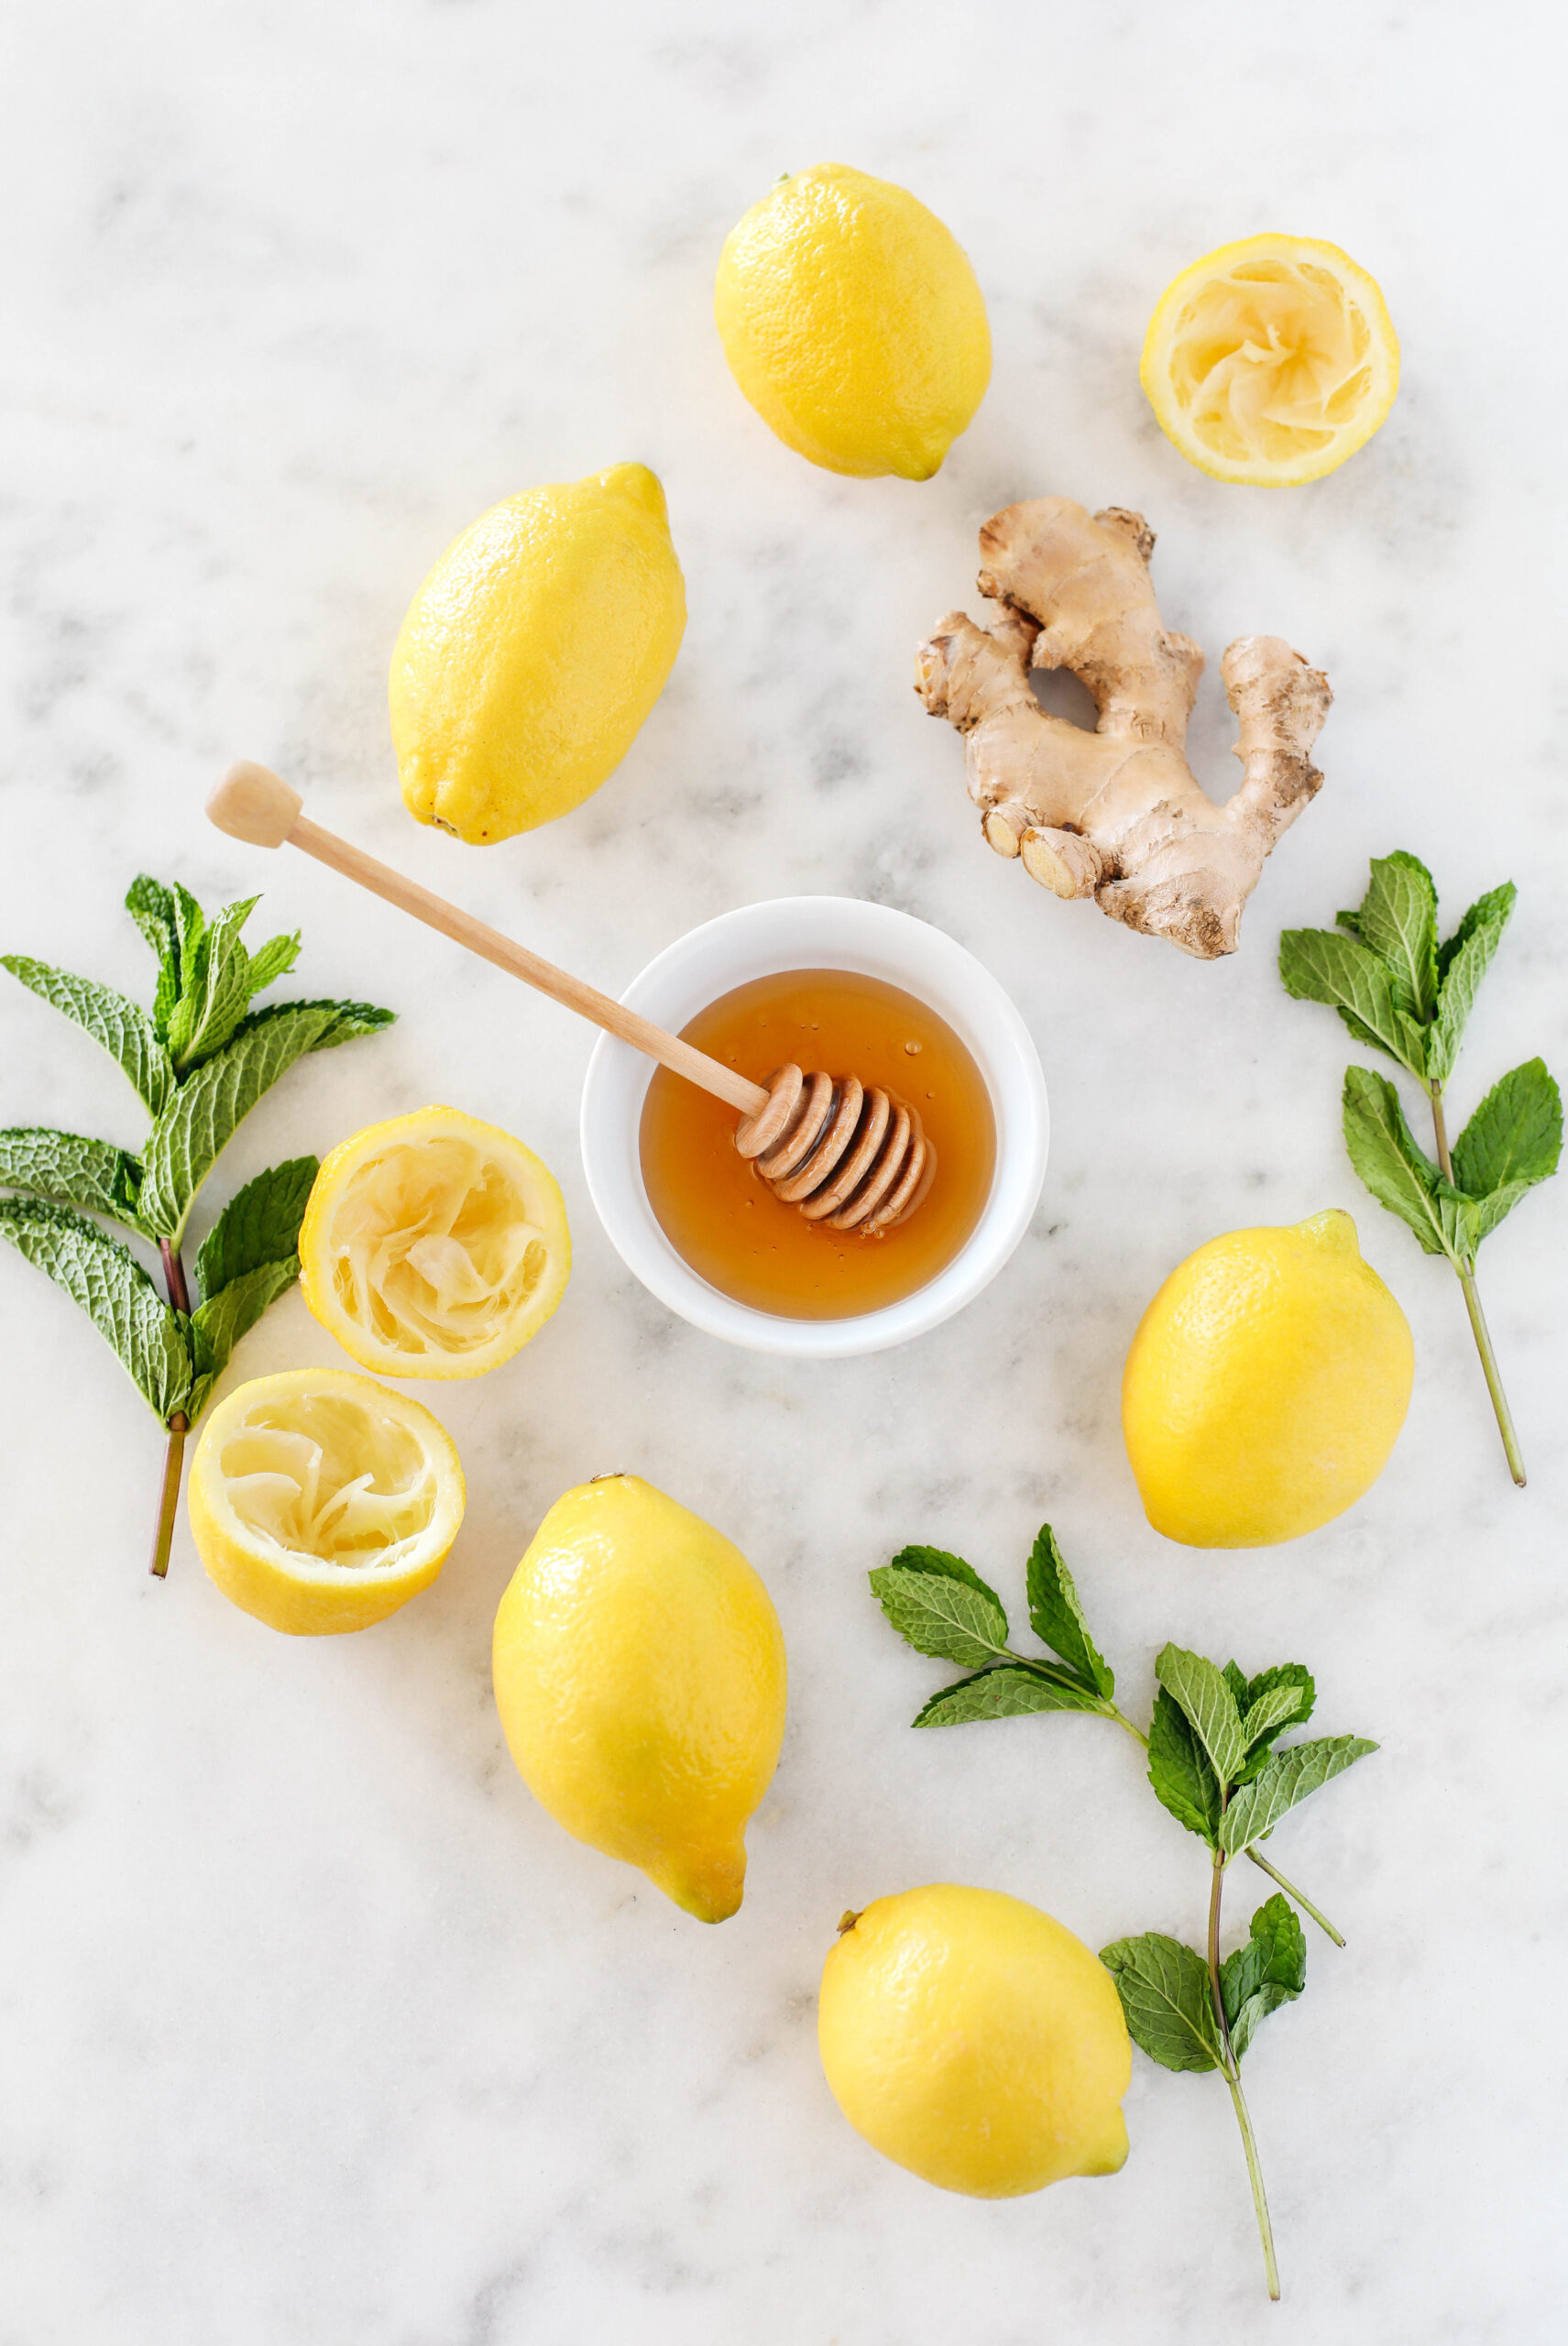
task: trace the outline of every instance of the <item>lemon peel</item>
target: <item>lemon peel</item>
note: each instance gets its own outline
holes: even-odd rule
[[[1304,485],[1337,468],[1380,428],[1395,400],[1400,348],[1378,283],[1338,247],[1317,239],[1266,233],[1223,246],[1179,273],[1161,296],[1150,318],[1139,376],[1162,430],[1189,462],[1222,481],[1273,487]]]

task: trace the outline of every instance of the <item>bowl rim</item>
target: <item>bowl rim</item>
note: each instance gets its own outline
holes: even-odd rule
[[[620,1039],[601,1032],[590,1056],[583,1088],[579,1128],[586,1186],[607,1234],[627,1268],[666,1307],[704,1332],[746,1349],[801,1358],[850,1357],[884,1349],[930,1331],[972,1300],[1002,1269],[1027,1230],[1043,1186],[1049,1147],[1049,1106],[1044,1073],[1029,1027],[998,980],[965,946],[918,916],[861,898],[815,893],[765,899],[718,915],[675,938],[641,970],[620,997],[622,1003],[677,1032],[705,1004],[758,976],[795,967],[855,969],[918,995],[952,1025],[976,1059],[990,1094],[996,1128],[996,1165],[989,1197],[971,1234],[944,1268],[914,1294],[872,1311],[828,1320],[783,1318],[726,1297],[684,1260],[657,1222],[641,1178],[638,1132],[653,1063]],[[729,974],[698,974],[729,959]]]

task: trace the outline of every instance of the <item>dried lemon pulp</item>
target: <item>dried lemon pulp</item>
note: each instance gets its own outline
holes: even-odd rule
[[[511,1135],[453,1109],[433,1107],[366,1129],[328,1156],[313,1187],[300,1234],[302,1286],[311,1310],[358,1363],[385,1374],[435,1379],[477,1376],[511,1356],[554,1312],[568,1277],[571,1246],[560,1189],[541,1161]]]
[[[300,1370],[253,1380],[225,1398],[205,1423],[192,1466],[188,1511],[197,1549],[211,1577],[233,1602],[274,1628],[298,1635],[353,1630],[384,1617],[435,1578],[455,1537],[464,1509],[464,1481],[455,1449],[442,1426],[421,1404],[346,1370]]]
[[[1157,304],[1144,347],[1140,378],[1163,430],[1188,460],[1222,480],[1271,486],[1301,484],[1329,473],[1361,446],[1387,418],[1398,386],[1399,345],[1376,281],[1338,247],[1320,240],[1266,234],[1220,247],[1177,276]]]

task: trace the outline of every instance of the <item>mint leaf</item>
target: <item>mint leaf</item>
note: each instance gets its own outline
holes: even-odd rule
[[[209,1057],[233,1036],[251,998],[286,972],[298,958],[302,940],[298,932],[273,937],[252,958],[241,941],[240,933],[259,898],[254,897],[227,905],[211,923],[185,929],[189,942],[179,950],[179,993],[167,1021],[167,1038],[177,1067],[182,1071]],[[344,1009],[356,1013],[362,1005],[344,1005]]]
[[[1477,991],[1501,939],[1511,907],[1513,891],[1509,885],[1508,907],[1474,920],[1474,925],[1453,941],[1455,948],[1445,965],[1429,1047],[1429,1076],[1431,1082],[1444,1082],[1452,1072]],[[1466,915],[1466,924],[1480,911],[1478,905]]]
[[[171,899],[178,942],[181,992],[191,983],[194,959],[206,927],[205,916],[196,899],[180,883],[176,882],[168,893]]]
[[[153,1127],[144,1153],[143,1214],[151,1229],[178,1242],[196,1192],[215,1159],[247,1113],[298,1058],[317,1047],[334,1023],[336,1004],[291,1005],[265,1021],[250,1024],[187,1079]]]
[[[1261,2021],[1282,2004],[1300,1995],[1305,1984],[1306,1949],[1304,1931],[1286,1897],[1277,1893],[1253,1914],[1248,1941],[1225,1959],[1221,1968],[1221,1986],[1232,2048],[1238,2062],[1245,2055]]]
[[[959,1573],[947,1573],[929,1563],[914,1564],[905,1561],[912,1552],[906,1549],[892,1564],[872,1571],[870,1584],[893,1628],[917,1650],[974,1671],[1006,1651],[1007,1618],[1000,1600],[965,1565]],[[913,1552],[933,1559],[942,1551],[921,1550]]]
[[[275,1021],[302,1011],[333,1013],[332,1022],[311,1048],[318,1050],[334,1047],[348,1040],[384,1030],[396,1021],[396,1014],[384,1008],[355,1001],[313,1000],[269,1005],[248,1014],[241,1021],[233,1039],[238,1040]]]
[[[1296,998],[1315,1001],[1335,1008],[1357,1039],[1372,1043],[1420,1076],[1425,1075],[1426,1044],[1421,1032],[1397,1003],[1390,973],[1377,955],[1355,938],[1333,930],[1285,931],[1280,938],[1279,972],[1287,992]]]
[[[1537,1184],[1523,1180],[1505,1185],[1479,1200],[1466,1200],[1464,1227],[1466,1251],[1472,1258],[1482,1242],[1490,1235],[1519,1202]]]
[[[174,1070],[148,1014],[117,992],[22,955],[0,956],[0,963],[24,985],[82,1028],[115,1059],[153,1116],[158,1116],[174,1087]]]
[[[129,886],[124,903],[143,937],[160,962],[174,961],[176,984],[178,980],[179,933],[172,893],[164,884],[146,874],[138,874]]]
[[[360,1003],[322,1001],[281,1004],[243,1019],[227,1045],[188,1077],[155,1124],[145,1149],[141,1211],[149,1229],[178,1241],[194,1197],[223,1147],[256,1102],[301,1056],[390,1024],[394,1014]]]
[[[1220,1786],[1199,1737],[1172,1696],[1162,1689],[1157,1694],[1151,1719],[1148,1747],[1148,1778],[1157,1797],[1179,1824],[1214,1846],[1222,1811]]]
[[[29,1199],[0,1200],[0,1236],[49,1277],[83,1310],[105,1338],[155,1413],[164,1422],[184,1404],[192,1381],[192,1359],[182,1322],[126,1247],[94,1223],[61,1206]]]
[[[1228,1786],[1234,1780],[1245,1758],[1245,1747],[1235,1697],[1221,1669],[1202,1657],[1168,1642],[1156,1660],[1156,1677],[1180,1707],[1200,1739],[1221,1786]]]
[[[1432,877],[1417,859],[1402,850],[1371,862],[1371,885],[1357,915],[1357,933],[1365,946],[1377,954],[1389,972],[1396,1006],[1423,1025],[1431,1019],[1438,999],[1438,969],[1436,921],[1437,897]]]
[[[1506,882],[1484,894],[1468,909],[1453,936],[1438,948],[1439,983],[1445,979],[1450,967],[1458,954],[1481,927],[1495,925],[1500,929],[1506,926],[1517,898],[1517,890],[1512,882]]]
[[[1299,1744],[1272,1754],[1254,1779],[1239,1790],[1219,1823],[1218,1847],[1228,1856],[1239,1855],[1253,1842],[1265,1836],[1288,1811],[1378,1747],[1365,1738],[1345,1736]]]
[[[44,1128],[10,1128],[0,1132],[0,1187],[24,1190],[60,1204],[101,1213],[134,1228],[140,1228],[137,1200],[141,1174],[140,1162],[130,1153],[104,1141]]]
[[[1090,1636],[1074,1582],[1063,1559],[1049,1524],[1041,1527],[1028,1561],[1026,1579],[1027,1605],[1031,1625],[1040,1639],[1066,1663],[1069,1671],[1098,1696],[1108,1699],[1114,1692],[1113,1673],[1097,1650]]]
[[[1295,1723],[1299,1707],[1299,1690],[1295,1684],[1277,1684],[1262,1692],[1243,1714],[1242,1727],[1246,1749],[1249,1753],[1260,1740],[1273,1738],[1288,1724]]]
[[[251,995],[261,992],[291,969],[298,958],[302,941],[299,931],[287,935],[280,935],[268,941],[249,960],[248,987]]]
[[[1305,1666],[1298,1663],[1288,1663],[1270,1667],[1248,1680],[1240,1706],[1245,1714],[1275,1688],[1288,1686],[1295,1689],[1298,1706],[1295,1715],[1285,1721],[1285,1725],[1304,1725],[1310,1716],[1315,1703],[1314,1680]],[[1249,1727],[1248,1735],[1249,1748],[1255,1739]]]
[[[1558,1087],[1539,1057],[1510,1071],[1492,1089],[1465,1126],[1452,1152],[1455,1186],[1478,1201],[1474,1220],[1475,1245],[1491,1233],[1528,1189],[1556,1172],[1562,1147],[1563,1113]]]
[[[182,1074],[221,1047],[229,1038],[247,1007],[251,992],[249,957],[238,933],[258,900],[258,896],[226,905],[211,923],[203,926],[192,951],[182,955],[182,987],[169,1021],[167,1042],[178,1072]]]
[[[1371,1070],[1354,1066],[1346,1069],[1343,1097],[1343,1127],[1346,1148],[1354,1171],[1374,1198],[1405,1222],[1429,1254],[1445,1254],[1456,1261],[1468,1253],[1464,1201],[1443,1182],[1439,1169],[1414,1141],[1392,1082]]]
[[[986,1596],[1005,1614],[1001,1600],[966,1561],[954,1554],[923,1544],[912,1544],[905,1547],[890,1560],[891,1568],[922,1572],[937,1576],[959,1580]]]
[[[1287,1729],[1305,1725],[1314,1706],[1315,1690],[1310,1673],[1300,1664],[1278,1665],[1245,1683],[1239,1697],[1248,1756],[1235,1781],[1238,1785],[1255,1776],[1266,1760],[1270,1745]],[[1276,1697],[1289,1696],[1289,1706],[1285,1708]]]
[[[1151,1933],[1113,1943],[1100,1951],[1100,1959],[1113,1975],[1130,2036],[1157,2064],[1174,2071],[1202,2071],[1221,2066],[1221,2050],[1207,1968],[1201,1957],[1192,1949],[1162,1934]]]
[[[208,1299],[258,1266],[281,1261],[294,1254],[304,1209],[320,1165],[315,1157],[303,1157],[265,1170],[231,1198],[201,1246],[194,1265],[201,1295]]]
[[[239,1339],[259,1320],[268,1306],[294,1284],[299,1273],[298,1255],[291,1254],[286,1259],[255,1265],[203,1304],[192,1313],[190,1324],[195,1376],[186,1411],[193,1423]]]
[[[159,971],[153,1014],[154,1028],[160,1041],[167,1041],[169,1021],[180,992],[180,943],[174,900],[171,893],[159,882],[144,874],[134,880],[124,902],[143,937],[159,959]]]
[[[1041,1713],[1065,1711],[1101,1712],[1100,1701],[1092,1694],[1064,1677],[1049,1675],[1043,1670],[1011,1665],[991,1668],[941,1690],[928,1700],[911,1724],[917,1727],[931,1727]]]

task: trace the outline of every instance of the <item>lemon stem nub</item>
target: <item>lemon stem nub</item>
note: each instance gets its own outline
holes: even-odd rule
[[[176,1411],[168,1422],[168,1442],[149,1574],[161,1580],[167,1575],[174,1524],[180,1496],[185,1438],[190,1425],[184,1411]],[[189,1317],[190,1295],[179,1246],[166,1237],[160,1241],[159,1252],[170,1306]]]
[[[1475,1276],[1475,1255],[1455,1266],[1512,1478],[1517,1487],[1525,1488],[1527,1479],[1519,1444],[1487,1327]],[[1434,1082],[1429,1085],[1438,1159],[1444,1179],[1453,1186],[1453,1176],[1445,1121],[1442,1083]]]

